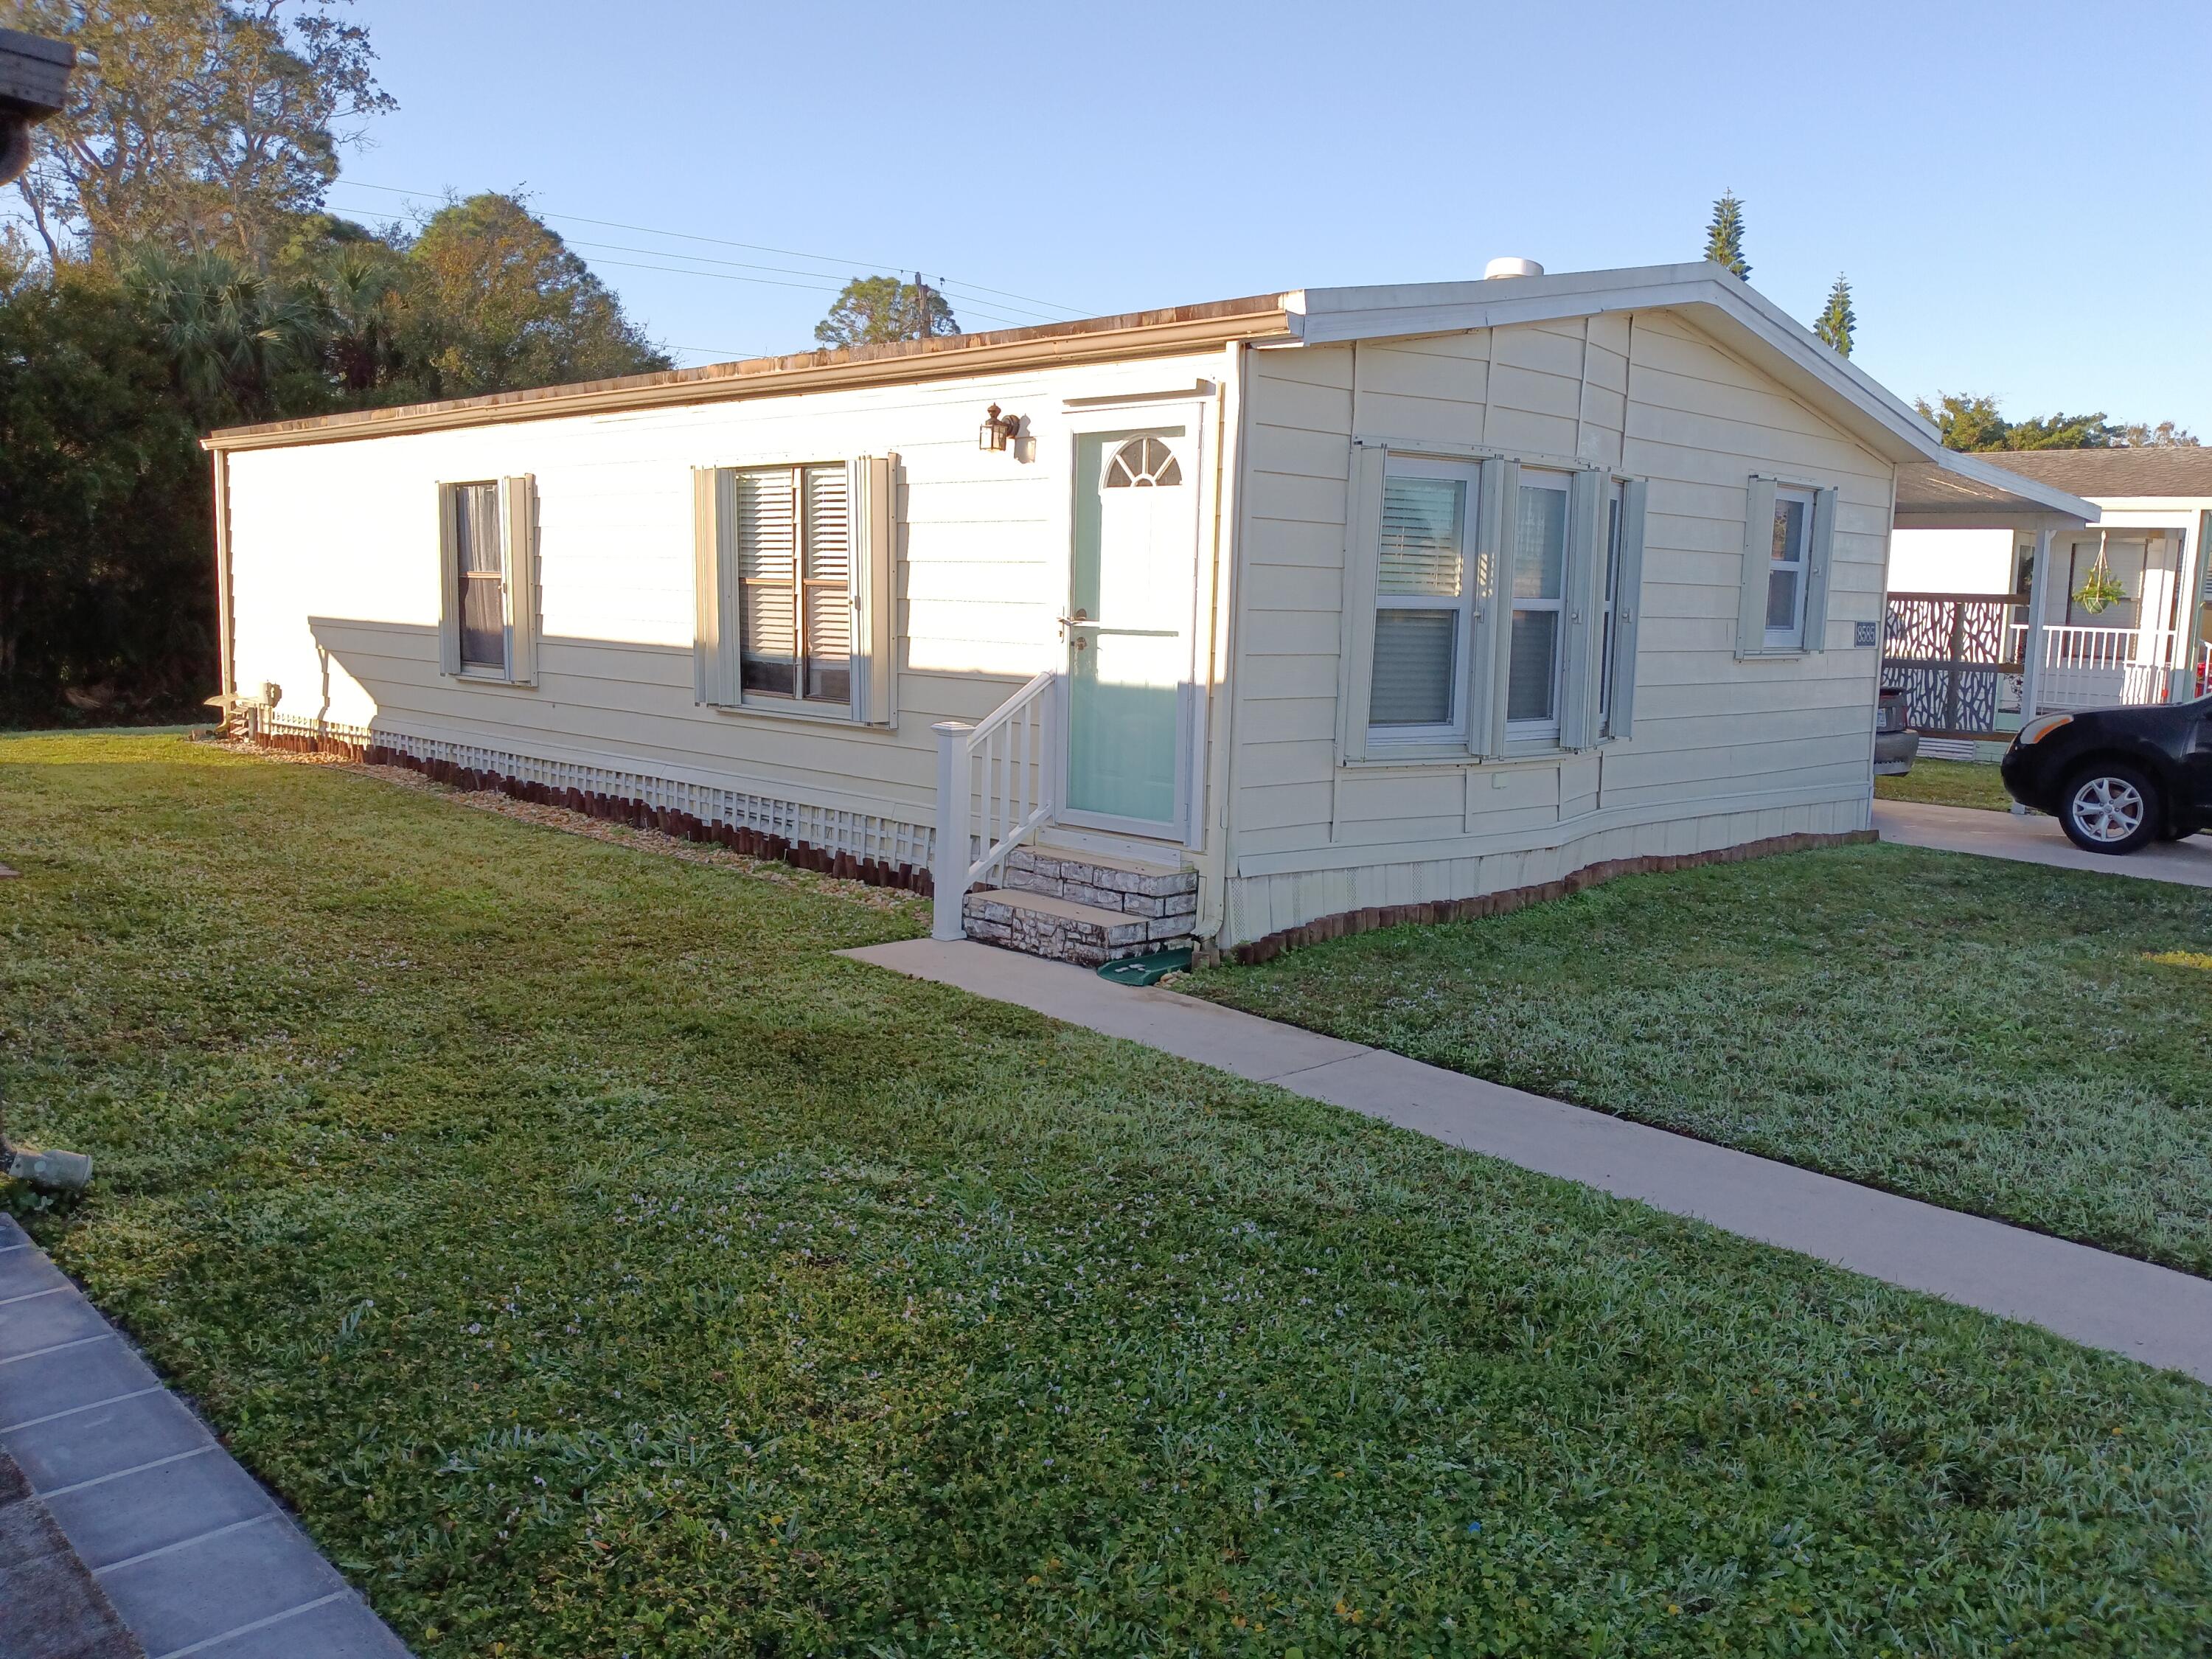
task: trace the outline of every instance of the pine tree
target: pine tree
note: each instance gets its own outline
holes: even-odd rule
[[[1704,255],[1707,260],[1720,264],[1741,279],[1747,280],[1752,269],[1743,256],[1744,222],[1742,204],[1729,190],[1715,203]]]
[[[1816,336],[1847,359],[1851,354],[1855,340],[1856,318],[1851,301],[1851,289],[1846,277],[1839,274],[1832,288],[1825,308],[1813,327]]]

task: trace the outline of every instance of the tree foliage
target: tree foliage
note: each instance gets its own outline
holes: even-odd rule
[[[109,276],[78,268],[52,281],[14,283],[0,296],[0,723],[34,722],[93,710],[123,715],[172,713],[208,694],[214,632],[210,507],[206,465],[194,441],[198,426],[187,401],[176,394],[173,362],[137,297]]]
[[[450,204],[428,221],[405,254],[405,281],[399,295],[398,349],[427,398],[459,397],[665,369],[671,364],[623,315],[617,299],[555,233],[513,196],[486,192]]]
[[[1849,358],[1854,347],[1856,322],[1850,283],[1840,273],[1832,288],[1823,311],[1813,327],[1816,336],[1845,358]]]
[[[959,325],[944,295],[927,284],[918,286],[887,275],[851,279],[814,332],[817,343],[832,347],[874,344],[959,333]]]
[[[1708,227],[1704,256],[1707,260],[1722,264],[1740,279],[1747,279],[1752,269],[1744,256],[1745,222],[1742,204],[1729,190],[1715,202]]]
[[[2194,447],[2198,441],[2170,421],[2156,424],[2118,425],[2108,422],[2103,411],[2083,415],[2060,413],[2009,421],[2002,416],[1996,398],[1986,395],[1942,394],[1932,406],[1926,398],[1916,399],[1917,411],[1937,427],[1946,447],[1966,452],[2014,451],[2121,447]]]
[[[299,215],[318,210],[337,168],[337,149],[361,122],[394,106],[376,82],[367,32],[332,11],[342,0],[18,0],[19,27],[67,40],[95,56],[72,76],[66,108],[36,131],[38,161],[19,185],[51,260],[77,255],[105,260],[152,244],[198,254],[222,251],[256,270],[265,269],[271,248]]]
[[[2117,428],[2112,441],[2118,446],[2131,447],[2199,447],[2201,442],[2194,434],[2169,420],[2154,425],[2140,422],[2124,425]]]

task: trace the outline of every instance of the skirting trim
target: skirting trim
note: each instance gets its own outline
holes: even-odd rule
[[[1735,863],[1770,855],[1875,841],[1875,831],[1869,830],[1839,833],[1796,833],[1692,854],[1641,856],[1597,862],[1549,882],[1464,898],[1369,908],[1333,915],[1224,950],[1202,950],[1194,965],[1212,966],[1225,958],[1247,966],[1271,961],[1290,949],[1396,926],[1435,924],[1507,914],[1533,903],[1559,898],[1623,876],[1672,872],[1710,865]]]
[[[289,720],[255,708],[240,723],[249,741],[272,750],[328,757],[354,763],[405,767],[461,790],[492,791],[693,841],[719,844],[747,856],[772,859],[819,873],[930,896],[930,829],[873,816],[606,769],[542,760],[402,734]]]

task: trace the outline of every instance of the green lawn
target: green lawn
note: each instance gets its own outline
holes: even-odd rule
[[[1186,988],[1223,1002],[1517,1086],[2203,1273],[2212,1273],[2212,892],[2190,888],[1876,844],[1618,881],[1561,902],[1475,922],[1374,933],[1196,977]]]
[[[694,1655],[2201,1654],[2212,1641],[2212,1390],[1214,1073],[830,955],[917,927],[914,913],[536,828],[337,769],[240,759],[176,738],[0,739],[0,1079],[12,1133],[94,1152],[101,1176],[81,1207],[31,1214],[38,1235],[204,1407],[422,1656]]]
[[[1875,793],[1878,799],[2008,811],[2013,802],[2003,786],[1997,765],[1993,763],[1973,763],[1923,758],[1915,761],[1910,772],[1901,775],[1884,775],[1875,778]]]

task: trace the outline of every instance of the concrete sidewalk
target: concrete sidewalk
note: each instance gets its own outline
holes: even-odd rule
[[[2212,837],[2200,836],[2177,842],[2156,843],[2126,857],[2088,854],[2073,845],[2054,818],[2040,815],[2020,816],[2005,811],[1877,799],[1874,806],[1874,825],[1882,841],[2100,873],[2197,886],[2212,886]]]
[[[2212,1382],[2212,1281],[1927,1204],[1512,1089],[1166,991],[1115,987],[1089,971],[968,942],[915,939],[847,951],[855,960],[954,987],[1328,1103],[1550,1176],[1563,1177],[1882,1279]]]
[[[114,1611],[151,1659],[407,1659],[407,1651],[311,1542],[8,1215],[0,1214],[0,1449],[3,1447]]]

